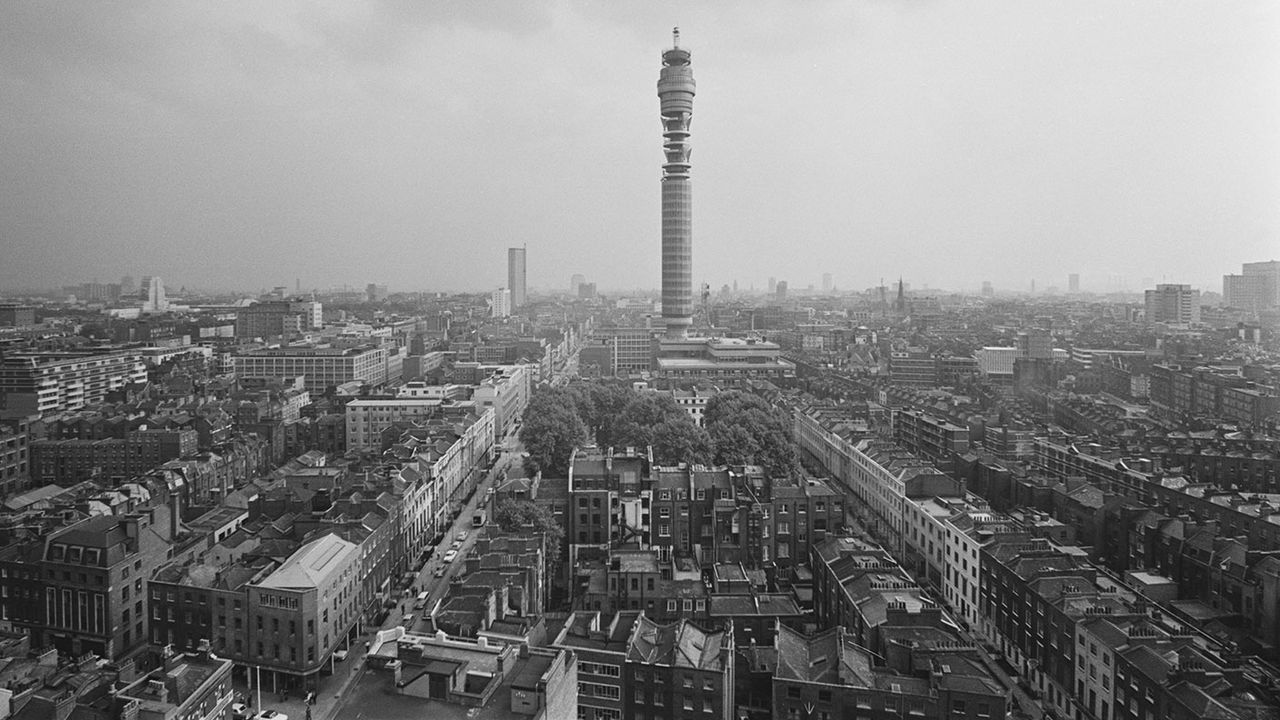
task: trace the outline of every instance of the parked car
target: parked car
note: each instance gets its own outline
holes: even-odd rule
[[[346,659],[349,655],[349,651],[345,649],[337,649],[332,654],[334,659],[338,661],[342,661]]]
[[[407,628],[411,628],[416,615],[412,613],[403,616],[402,621],[402,625]]]
[[[232,717],[236,720],[248,720],[251,716],[251,712],[246,704],[237,702],[231,705]]]
[[[451,549],[445,553],[443,557],[443,562],[447,564],[453,562],[456,558],[458,554],[456,549]]]
[[[274,710],[268,710],[270,709],[261,711],[256,715],[254,720],[288,720],[287,714]]]

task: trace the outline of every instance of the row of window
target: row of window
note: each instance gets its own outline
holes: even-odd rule
[[[592,662],[582,660],[579,664],[579,673],[599,675],[607,677],[620,677],[620,669],[618,665]]]

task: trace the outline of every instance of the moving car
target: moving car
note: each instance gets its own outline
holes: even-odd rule
[[[349,655],[349,651],[345,649],[337,649],[332,654],[334,659],[338,661],[342,661],[346,659]]]
[[[246,704],[237,702],[231,705],[232,717],[236,720],[248,720],[251,716],[251,712]]]
[[[460,543],[466,539],[469,534],[467,530],[462,530],[457,533],[455,537],[456,541]]]
[[[447,567],[443,565],[434,570],[434,577],[439,578],[444,577],[447,572]]]
[[[263,710],[256,715],[254,720],[288,720],[288,716],[284,713],[274,710]]]
[[[445,564],[450,563],[454,561],[458,555],[457,550],[451,549],[445,553],[442,559]]]

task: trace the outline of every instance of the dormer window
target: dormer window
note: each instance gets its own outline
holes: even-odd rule
[[[73,546],[68,549],[67,556],[67,562],[80,563],[82,558],[82,548]]]

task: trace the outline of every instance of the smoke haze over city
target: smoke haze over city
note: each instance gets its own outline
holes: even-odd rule
[[[764,289],[770,275],[803,289],[829,271],[840,289],[862,289],[901,275],[916,288],[1064,286],[1078,272],[1083,291],[1141,290],[1145,278],[1221,291],[1221,276],[1247,261],[1273,258],[1280,242],[1280,5],[1268,2],[1029,3],[1015,1],[756,4],[605,3],[6,3],[0,10],[0,287],[21,288],[156,274],[177,285],[241,288],[385,283],[395,290],[484,290],[504,283],[507,247],[527,244],[530,287],[565,287],[575,272],[605,288],[657,287],[661,148],[653,73],[674,24],[695,56],[699,86],[694,134],[694,282]]]

